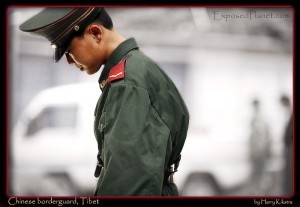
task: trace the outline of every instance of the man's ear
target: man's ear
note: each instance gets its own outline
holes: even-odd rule
[[[89,26],[88,31],[89,34],[93,35],[94,39],[95,37],[97,41],[101,41],[103,33],[103,30],[99,25],[93,24]]]

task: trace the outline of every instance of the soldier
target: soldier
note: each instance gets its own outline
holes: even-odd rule
[[[189,120],[188,110],[182,98],[173,82],[157,64],[141,52],[134,38],[126,39],[114,29],[112,20],[104,8],[81,8],[47,8],[20,25],[22,31],[47,38],[55,49],[54,59],[57,63],[64,54],[69,64],[73,64],[82,71],[88,74],[95,74],[103,64],[104,68],[99,79],[99,85],[102,92],[95,109],[94,130],[98,145],[98,162],[94,176],[99,177],[94,194],[100,196],[134,195],[147,196],[176,196],[180,194],[173,180],[173,173],[177,171],[181,152],[186,138]]]
[[[251,131],[249,143],[250,145],[250,158],[252,170],[251,178],[251,182],[253,186],[253,191],[254,195],[265,195],[267,190],[262,184],[263,178],[265,173],[266,167],[269,161],[271,154],[271,139],[268,126],[261,112],[261,105],[259,99],[255,99],[252,101],[253,113],[253,117],[251,121]]]
[[[284,108],[287,118],[284,128],[283,138],[284,148],[284,159],[285,161],[283,173],[284,177],[283,182],[283,194],[286,196],[291,196],[293,193],[293,128],[292,130],[293,124],[293,116],[292,112],[293,112],[291,101],[287,95],[282,95],[280,98],[280,103]]]

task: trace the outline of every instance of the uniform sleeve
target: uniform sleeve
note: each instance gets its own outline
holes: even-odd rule
[[[104,108],[105,114],[103,144],[103,150],[102,155],[104,160],[104,164],[99,181],[97,191],[97,195],[103,196],[118,195],[128,196],[133,195],[149,196],[154,195],[161,196],[164,174],[164,169],[166,156],[166,152],[169,142],[170,130],[162,120],[156,111],[152,106],[148,92],[142,88],[126,84],[119,84],[111,87]]]

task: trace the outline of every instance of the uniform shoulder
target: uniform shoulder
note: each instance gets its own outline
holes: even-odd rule
[[[159,70],[157,64],[152,60],[141,52],[139,51],[134,51],[128,55],[125,65],[125,82],[129,82],[133,84],[138,85],[144,86],[149,80],[154,79],[159,75],[158,70]]]
[[[127,61],[126,65],[128,66],[128,69],[135,69],[136,67],[141,68],[146,68],[150,66],[153,67],[157,67],[155,62],[150,58],[140,51],[138,50],[134,51],[133,51],[126,57]]]
[[[134,50],[129,53],[115,66],[111,70],[107,81],[114,85],[124,84],[128,84],[146,89],[148,92],[152,93],[153,89],[158,90],[158,87],[165,88],[164,84],[166,84],[165,79],[159,67],[152,59],[145,55],[139,50]]]

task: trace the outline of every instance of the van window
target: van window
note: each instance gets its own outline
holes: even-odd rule
[[[77,106],[73,105],[71,106],[49,107],[44,109],[33,119],[29,122],[26,134],[26,136],[31,136],[44,129],[45,128],[75,128],[76,126],[77,110]]]

